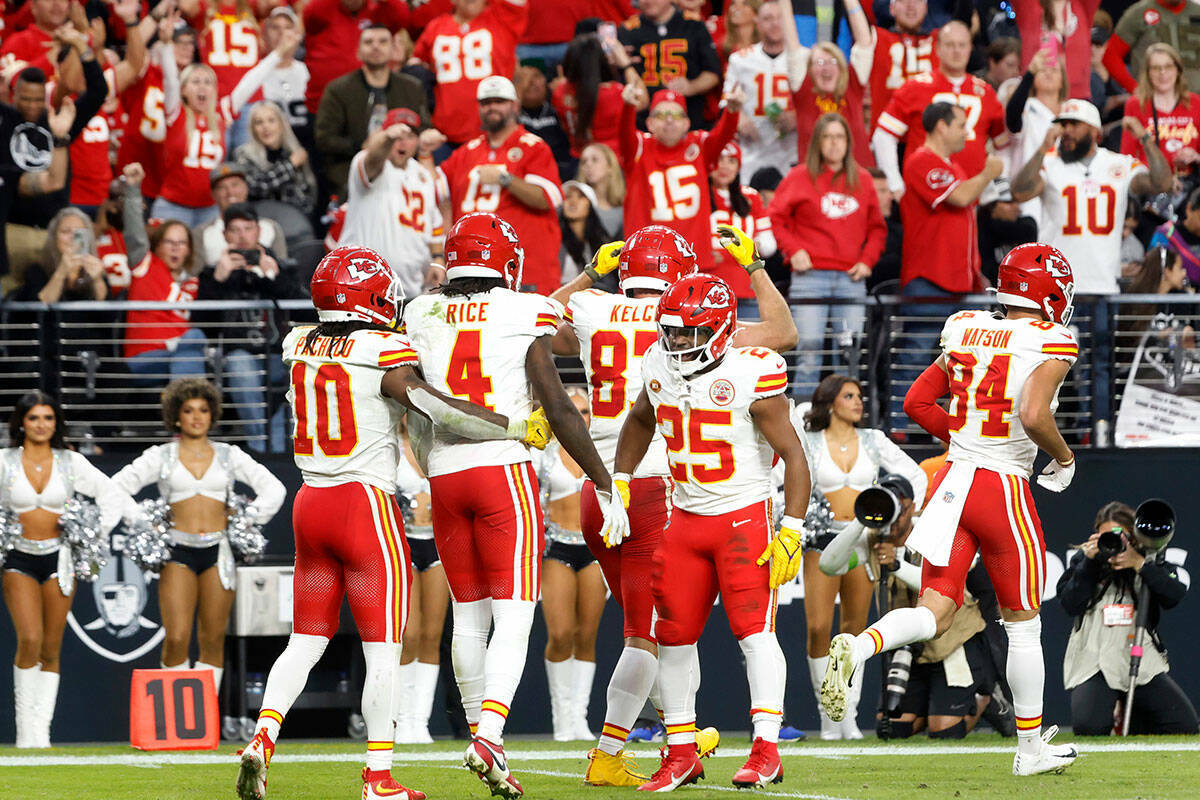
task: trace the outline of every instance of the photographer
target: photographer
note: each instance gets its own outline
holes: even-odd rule
[[[1137,536],[1133,509],[1121,502],[1112,502],[1099,509],[1092,536],[1078,548],[1057,585],[1058,597],[1067,613],[1076,618],[1064,659],[1064,685],[1071,693],[1072,725],[1076,735],[1106,735],[1113,730],[1114,710],[1129,688],[1131,643],[1138,613],[1139,593],[1143,586],[1148,590],[1147,634],[1137,678],[1130,734],[1197,734],[1197,714],[1191,702],[1169,675],[1166,651],[1156,630],[1162,610],[1176,607],[1187,591],[1187,584],[1178,578],[1175,566],[1162,559],[1163,546]]]
[[[883,693],[876,732],[881,738],[903,739],[928,728],[930,738],[961,739],[974,727],[989,702],[998,678],[984,633],[986,626],[977,597],[989,595],[991,588],[983,569],[976,569],[968,574],[968,592],[947,633],[892,659],[911,659],[906,688]],[[914,606],[920,589],[921,572],[918,556],[905,548],[916,509],[912,484],[903,476],[892,474],[882,476],[877,488],[889,491],[893,505],[884,513],[875,512],[888,529],[885,535],[878,528],[866,529],[868,569],[876,575],[886,575],[891,608]],[[852,521],[825,547],[820,560],[821,571],[831,574],[848,567],[862,557],[863,522]],[[872,513],[859,502],[855,509],[860,521],[868,518]],[[897,710],[898,716],[888,716],[889,705]]]
[[[263,419],[269,412],[264,391],[265,385],[282,386],[286,379],[286,372],[278,352],[279,324],[273,313],[260,310],[232,310],[213,312],[197,312],[194,317],[207,327],[210,340],[222,342],[225,379],[252,449],[264,449],[267,432]],[[198,300],[277,300],[304,297],[290,264],[281,265],[271,250],[259,244],[261,232],[258,214],[249,204],[235,203],[226,208],[222,216],[226,246],[214,266],[204,268],[199,277]],[[285,412],[281,404],[272,425],[272,434],[279,449],[283,447]]]

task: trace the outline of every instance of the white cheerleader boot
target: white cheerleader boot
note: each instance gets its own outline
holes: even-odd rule
[[[572,659],[574,666],[572,674],[572,708],[571,739],[579,741],[591,741],[597,738],[596,734],[590,731],[587,718],[589,704],[596,666],[595,662]]]
[[[392,704],[393,715],[395,726],[394,744],[413,744],[413,706],[415,691],[415,675],[416,661],[408,664],[398,664],[394,669]]]
[[[429,721],[438,684],[440,669],[438,664],[418,662],[414,662],[415,668],[415,687],[411,709],[411,728],[413,744],[429,744],[435,742],[429,731]]]
[[[51,748],[50,736],[52,721],[55,710],[60,677],[59,673],[40,670],[35,682],[35,706],[31,736],[32,740],[31,746],[37,748]]]
[[[806,658],[811,681],[817,700],[817,705],[820,721],[820,739],[824,741],[842,740],[843,736],[841,724],[830,720],[820,702],[820,689],[828,664],[829,659],[828,655],[820,658]]]
[[[572,688],[574,665],[574,659],[570,658],[559,662],[545,661],[545,665],[551,702],[553,734],[554,741],[561,742],[571,741],[573,737],[572,721],[573,717]]]
[[[15,747],[22,749],[31,748],[35,746],[32,739],[36,694],[36,683],[37,677],[40,672],[40,666],[36,666],[24,669],[13,666],[14,705],[16,728],[16,736]]]

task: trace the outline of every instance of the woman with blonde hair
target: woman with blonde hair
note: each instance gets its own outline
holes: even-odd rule
[[[227,534],[235,480],[253,488],[254,524],[265,525],[282,506],[287,491],[279,480],[237,446],[209,440],[209,434],[221,417],[221,397],[213,384],[197,377],[174,380],[163,390],[161,406],[164,425],[176,437],[169,443],[150,447],[113,477],[114,484],[132,496],[153,483],[170,509],[170,555],[160,574],[158,595],[164,634],[161,664],[164,669],[189,669],[189,646],[195,621],[199,648],[196,669],[212,669],[218,690],[223,672],[225,634],[234,597],[234,561]]]
[[[210,179],[212,170],[224,161],[225,124],[218,110],[218,81],[213,68],[204,63],[192,63],[179,72],[172,51],[161,42],[169,41],[177,15],[171,15],[160,26],[160,41],[155,50],[163,75],[163,90],[167,132],[161,145],[162,183],[160,193],[151,210],[154,217],[178,219],[192,229],[208,222],[218,214],[211,192]]]
[[[10,299],[21,300],[37,300],[47,304],[67,300],[104,300],[109,295],[103,262],[96,256],[96,242],[91,220],[77,208],[67,207],[60,210],[50,221],[41,259],[35,268],[27,269],[24,286]]]
[[[233,160],[245,170],[245,179],[249,184],[249,200],[274,200],[288,204],[307,216],[312,213],[316,205],[317,187],[316,179],[309,162],[307,151],[301,146],[283,110],[273,102],[261,101],[252,106],[249,113],[250,140],[236,149]]]
[[[75,591],[74,558],[60,530],[60,522],[74,493],[93,497],[99,507],[100,536],[106,538],[123,514],[133,514],[133,500],[80,454],[70,449],[66,441],[66,423],[56,399],[36,390],[20,397],[9,419],[8,434],[13,446],[0,452],[0,514],[14,516],[21,533],[8,552],[0,550],[4,601],[17,636],[13,672],[17,748],[49,748],[51,727],[59,686],[61,645]]]
[[[623,206],[626,194],[625,179],[616,152],[606,144],[593,143],[586,146],[581,153],[577,179],[591,187],[595,192],[597,199],[596,211],[605,229],[620,237],[623,227]]]
[[[1200,128],[1200,95],[1189,90],[1181,57],[1177,50],[1168,43],[1157,42],[1148,47],[1142,61],[1142,67],[1134,95],[1127,100],[1124,111],[1125,116],[1136,118],[1155,139],[1160,149],[1177,175],[1194,171],[1200,160],[1196,135]],[[1120,151],[1146,161],[1143,144],[1134,137],[1128,128],[1123,128]]]
[[[815,124],[822,115],[836,111],[847,121],[854,143],[853,156],[862,167],[869,167],[875,164],[864,121],[865,87],[868,83],[874,54],[871,30],[858,0],[845,0],[847,18],[855,42],[851,50],[852,66],[837,45],[831,42],[817,42],[811,49],[801,46],[795,25],[783,25],[788,67],[788,79],[796,112],[799,157],[802,162],[806,157]],[[785,21],[793,16],[791,0],[780,0]]]

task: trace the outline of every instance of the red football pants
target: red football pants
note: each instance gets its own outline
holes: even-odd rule
[[[536,475],[530,462],[503,466],[483,466],[431,478],[432,518],[436,546],[444,567],[452,596],[456,602],[472,602],[489,598],[537,601],[540,593],[540,568],[544,545],[542,512]]]
[[[608,586],[624,611],[624,636],[654,641],[654,608],[652,582],[655,555],[670,517],[671,503],[671,484],[664,478],[649,477],[633,479],[630,483],[630,505],[628,512],[631,528],[629,536],[616,547],[607,547],[600,535],[603,525],[603,514],[596,495],[594,483],[585,480],[581,493],[581,528],[588,547],[599,563]]]
[[[653,588],[655,606],[658,616],[655,630],[660,644],[668,646],[690,645],[697,643],[719,590],[732,633],[739,640],[756,633],[774,632],[777,592],[769,588],[769,565],[758,566],[756,562],[773,537],[769,501],[762,501],[732,512],[713,516],[694,514],[675,507],[672,512],[669,525],[654,559]]]
[[[355,482],[329,487],[301,486],[293,504],[293,523],[296,551],[293,593],[294,631],[329,638],[337,631],[343,594],[347,597],[362,641],[400,643],[406,622],[411,581],[410,558],[401,515],[392,496],[377,487]]]
[[[993,584],[1001,607],[1014,610],[1035,610],[1039,608],[1044,586],[1046,566],[1044,537],[1028,483],[1024,478],[977,468],[966,498],[947,567],[939,567],[926,560],[922,568],[922,590],[930,588],[952,599],[961,607],[967,574],[978,550]],[[934,497],[951,464],[945,464],[935,476],[930,496]]]

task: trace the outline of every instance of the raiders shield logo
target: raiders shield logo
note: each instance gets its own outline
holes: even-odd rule
[[[134,661],[159,646],[165,634],[159,623],[143,615],[150,598],[149,587],[140,569],[129,559],[117,552],[123,545],[123,534],[113,534],[113,556],[93,583],[77,583],[76,597],[67,621],[74,634],[91,650],[104,658],[120,663]]]

